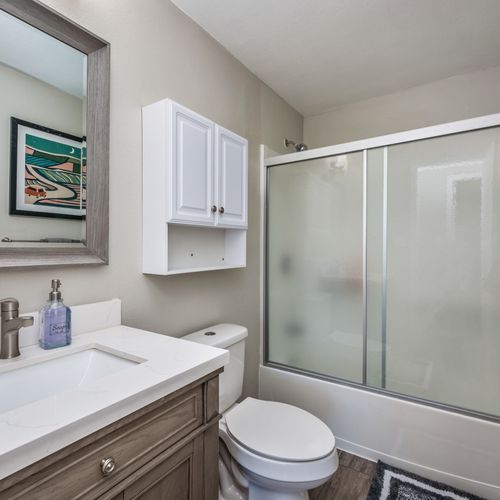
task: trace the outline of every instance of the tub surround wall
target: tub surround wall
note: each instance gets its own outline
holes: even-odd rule
[[[265,143],[278,152],[285,152],[281,142],[284,135],[298,141],[302,139],[302,117],[241,64],[204,31],[167,0],[121,0],[78,2],[71,0],[45,0],[47,5],[111,43],[110,209],[110,265],[105,267],[82,267],[25,271],[0,271],[0,297],[13,296],[20,300],[22,311],[37,310],[46,300],[51,278],[58,277],[62,280],[65,302],[70,305],[107,299],[119,295],[123,302],[123,324],[170,335],[180,336],[212,324],[230,322],[245,325],[249,331],[246,363],[245,394],[256,395],[259,343],[259,143]],[[141,267],[141,187],[142,169],[141,146],[141,107],[169,96],[249,140],[249,225],[247,249],[247,268],[167,277],[144,276]]]

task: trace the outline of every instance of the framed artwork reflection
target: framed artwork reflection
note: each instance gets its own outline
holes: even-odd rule
[[[10,198],[10,215],[15,215],[83,219],[86,213],[86,188],[87,170],[85,138],[76,136],[16,118],[11,117]]]

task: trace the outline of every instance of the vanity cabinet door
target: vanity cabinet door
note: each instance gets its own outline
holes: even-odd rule
[[[213,145],[214,123],[200,115],[169,100],[171,134],[168,134],[171,141],[170,154],[171,169],[169,169],[170,179],[169,199],[167,199],[167,222],[189,223],[197,225],[204,225],[213,226],[215,222],[215,213],[212,209],[214,202],[213,153]]]
[[[160,463],[147,473],[142,476],[123,492],[123,500],[203,500],[204,493],[203,474],[203,435],[196,438]]]
[[[247,228],[247,200],[248,168],[247,164],[248,152],[248,141],[243,138],[220,126],[216,126],[216,142],[215,163],[217,170],[217,187],[218,213],[217,226],[224,227]]]

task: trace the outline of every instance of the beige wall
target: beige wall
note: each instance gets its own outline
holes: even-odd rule
[[[371,99],[340,107],[324,114],[304,118],[304,140],[310,148],[320,147],[437,124],[500,112],[500,67],[497,67],[473,73],[453,77],[417,87],[401,92]]]
[[[40,307],[47,294],[50,278],[57,276],[63,281],[63,292],[68,305],[119,297],[123,300],[123,318],[125,324],[176,336],[219,322],[235,322],[248,326],[249,334],[245,393],[256,394],[259,340],[259,145],[262,141],[277,151],[283,151],[281,140],[285,136],[301,140],[302,118],[201,29],[166,0],[92,0],[76,2],[72,0],[45,0],[46,3],[111,43],[111,152],[110,205],[110,266],[22,272],[6,271],[0,272],[0,297],[11,295],[19,297],[24,311]],[[249,139],[249,209],[248,264],[246,269],[199,273],[166,277],[145,276],[141,270],[141,106],[166,97],[170,97]]]
[[[18,216],[9,215],[10,140],[10,118],[14,117],[81,137],[83,130],[83,104],[82,99],[75,97],[41,81],[0,63],[0,203],[0,240],[6,236],[12,239],[38,239],[44,237],[56,238],[61,237],[78,239],[82,238],[82,229],[83,225],[82,221],[64,219]]]

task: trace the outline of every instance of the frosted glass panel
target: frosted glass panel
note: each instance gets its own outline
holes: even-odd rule
[[[351,154],[319,159],[269,168],[268,201],[268,254],[267,332],[269,361],[305,370],[362,383],[363,371],[363,153]]]
[[[266,354],[269,362],[390,392],[500,418],[500,127],[490,128],[377,148],[356,153],[268,167],[267,301]],[[366,179],[363,170],[363,153],[366,157]],[[366,198],[363,197],[363,184],[366,180]]]
[[[500,378],[500,262],[499,258],[500,230],[500,133],[498,129],[488,129],[388,147],[387,152],[387,278],[386,389],[468,409],[500,415],[500,396],[498,385]]]

